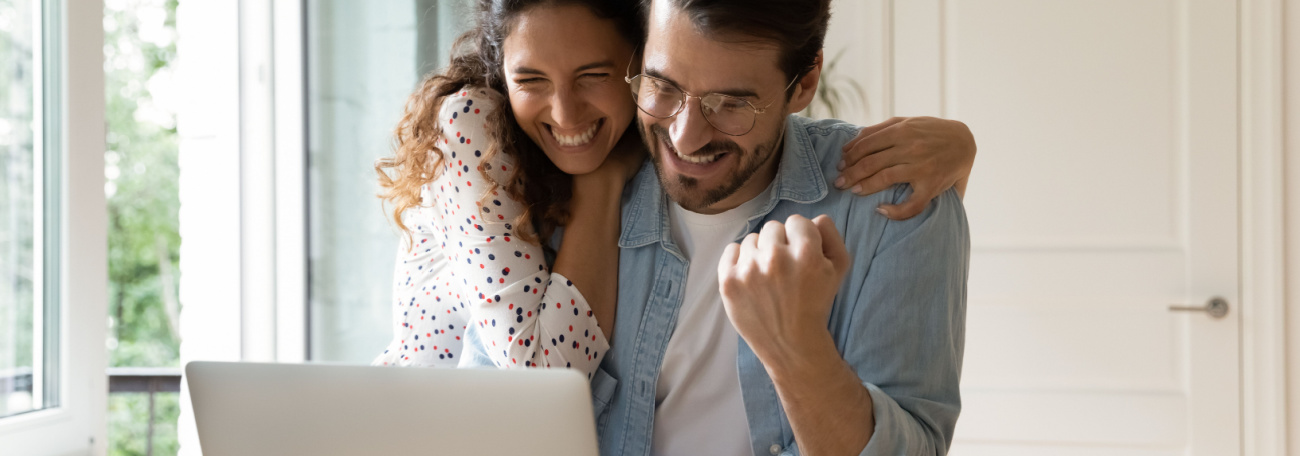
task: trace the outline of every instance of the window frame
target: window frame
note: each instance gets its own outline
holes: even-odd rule
[[[35,255],[40,282],[34,294],[41,303],[38,322],[42,348],[40,355],[44,373],[33,389],[41,388],[45,409],[0,418],[0,447],[21,454],[103,453],[106,449],[107,381],[105,371],[107,352],[104,344],[107,284],[106,201],[104,190],[104,144],[103,29],[101,0],[79,0],[76,8],[69,8],[66,0],[39,0],[40,19],[33,29],[39,30],[38,77],[34,85],[41,94],[36,98],[34,142],[43,169],[36,174],[38,198],[42,207],[36,221],[40,254]]]

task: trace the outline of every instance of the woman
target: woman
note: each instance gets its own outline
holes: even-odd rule
[[[397,222],[408,234],[399,252],[395,287],[394,338],[376,364],[456,366],[464,331],[475,331],[498,367],[572,367],[591,375],[608,347],[607,336],[615,315],[620,219],[619,203],[624,183],[642,166],[641,138],[629,128],[637,110],[623,75],[643,35],[637,0],[482,0],[476,29],[462,37],[449,67],[426,79],[411,97],[397,131],[397,153],[375,165]],[[866,129],[845,154],[845,179],[835,185],[868,193],[867,187],[885,185],[880,174],[859,175],[861,162],[921,171],[950,185],[968,174],[974,150],[950,149],[942,140],[953,136],[913,126],[908,132],[928,132],[923,141],[910,141],[895,121]],[[564,238],[549,269],[543,244],[562,225]],[[869,135],[886,128],[900,144],[886,150]],[[933,129],[941,121],[931,119],[913,123]]]

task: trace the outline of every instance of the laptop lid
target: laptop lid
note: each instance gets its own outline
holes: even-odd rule
[[[598,455],[589,387],[581,373],[567,369],[527,369],[519,370],[414,368],[297,364],[190,362],[185,369],[201,445],[205,456],[291,455],[464,454]]]

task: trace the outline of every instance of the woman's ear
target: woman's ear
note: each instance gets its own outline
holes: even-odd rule
[[[788,113],[794,113],[801,112],[809,106],[815,96],[823,66],[824,56],[823,51],[819,50],[815,58],[814,65],[810,70],[800,77],[799,81],[795,84],[794,91],[789,106]]]

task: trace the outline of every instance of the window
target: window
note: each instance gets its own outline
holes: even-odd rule
[[[56,197],[57,173],[46,173],[48,160],[57,165],[57,153],[47,153],[41,119],[43,74],[41,36],[41,2],[34,0],[2,0],[0,4],[0,417],[58,406],[57,374],[58,309],[56,305],[46,306],[46,302],[57,303],[56,296],[46,296],[55,284],[56,249],[47,248],[47,226],[59,226],[46,216],[57,215]]]
[[[104,153],[105,195],[108,213],[108,301],[106,346],[109,352],[108,444],[110,454],[175,454],[179,448],[176,427],[179,411],[179,318],[181,310],[177,291],[180,273],[179,258],[178,140],[175,111],[178,95],[174,75],[176,49],[176,0],[107,0],[103,9],[106,144]]]
[[[382,351],[391,335],[389,298],[399,235],[375,196],[379,190],[373,167],[375,160],[391,153],[391,136],[407,97],[423,75],[447,60],[451,42],[470,22],[470,2],[463,0],[412,0],[364,4],[350,0],[307,1],[307,41],[308,195],[310,354],[311,360],[368,363]]]
[[[1,387],[0,446],[6,454],[101,454],[106,450],[102,428],[107,388],[104,347],[106,274],[104,191],[104,108],[101,10],[88,7],[66,8],[64,0],[0,0],[0,122],[5,126],[0,136],[0,271],[0,355]]]

